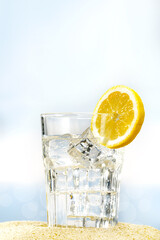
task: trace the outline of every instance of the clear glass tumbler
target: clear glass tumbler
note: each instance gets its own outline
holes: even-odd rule
[[[51,114],[41,114],[42,129],[43,157],[45,170],[46,184],[47,210],[48,226],[63,226],[86,227],[101,227],[105,228],[116,225],[118,221],[118,214],[120,183],[120,177],[123,160],[123,149],[109,149],[99,143],[99,139],[95,138],[90,128],[92,116],[94,115],[90,113],[55,113]],[[98,117],[102,121],[108,115],[104,114],[100,114],[94,117]]]

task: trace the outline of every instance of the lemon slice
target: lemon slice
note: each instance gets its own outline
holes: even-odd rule
[[[144,120],[145,113],[143,103],[139,95],[132,89],[128,87],[122,85],[118,85],[109,89],[109,90],[105,92],[98,102],[94,110],[93,115],[91,122],[91,129],[95,137],[99,139],[101,144],[109,148],[117,148],[122,147],[128,144],[136,137],[140,130]]]

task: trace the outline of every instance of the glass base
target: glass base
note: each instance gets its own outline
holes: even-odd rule
[[[50,227],[57,226],[76,227],[90,227],[103,228],[107,228],[113,226],[115,226],[118,222],[118,221],[117,217],[111,218],[96,216],[97,215],[93,213],[93,216],[79,216],[81,215],[80,212],[78,216],[74,215],[68,215],[67,212],[67,199],[65,195],[65,194],[60,195],[58,194],[55,198],[55,195],[50,195],[50,196],[47,200],[48,211],[47,212],[48,222],[48,226]]]
[[[119,189],[119,182],[117,176],[117,172],[110,172],[110,175],[106,174],[107,169],[103,169],[103,171],[100,169],[72,169],[56,170],[50,169],[46,171],[47,195],[47,206],[48,226],[82,227],[86,227],[107,228],[116,225],[118,221],[118,217]]]

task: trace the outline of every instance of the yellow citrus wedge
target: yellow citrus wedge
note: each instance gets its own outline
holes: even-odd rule
[[[95,137],[99,139],[101,144],[109,148],[117,148],[122,147],[128,144],[136,137],[140,130],[144,120],[145,113],[143,103],[139,95],[132,89],[128,87],[122,85],[118,85],[109,89],[109,90],[105,92],[98,102],[94,110],[93,115],[91,122],[91,129]]]

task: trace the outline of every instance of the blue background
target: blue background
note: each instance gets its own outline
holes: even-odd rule
[[[159,15],[160,9],[160,3],[156,0],[137,0],[133,1],[121,0],[108,1],[104,0],[71,0],[65,1],[43,0],[13,0],[0,1],[0,110],[0,152],[1,156],[0,165],[0,221],[21,220],[46,220],[44,173],[42,160],[40,114],[44,112],[72,112],[87,111],[92,112],[98,100],[107,89],[115,85],[122,84],[129,86],[138,92],[144,103],[146,114],[144,124],[140,133],[132,143],[126,147],[126,154],[122,176],[119,221],[150,225],[160,229],[160,209],[159,205],[160,195],[160,182],[159,171],[160,167],[159,146],[160,122],[160,96],[159,92],[160,86],[160,19]]]

